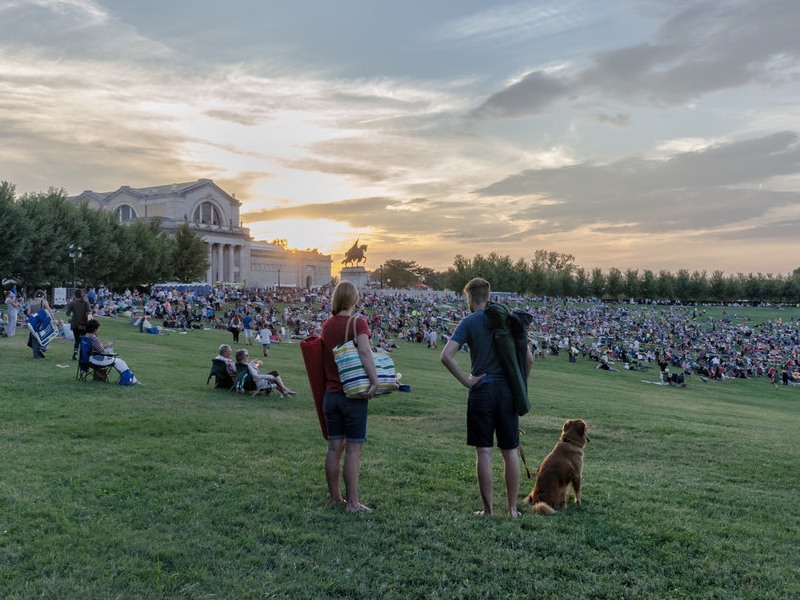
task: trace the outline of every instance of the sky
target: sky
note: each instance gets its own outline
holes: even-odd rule
[[[788,274],[800,265],[800,3],[796,0],[603,0],[513,1],[469,0],[225,0],[0,0],[0,179],[15,184],[18,195],[62,187],[70,194],[211,179],[242,202],[242,222],[258,240],[287,239],[290,246],[333,254],[335,271],[353,241],[368,245],[366,268],[374,269],[387,259],[411,260],[439,271],[451,266],[456,255],[496,254],[529,261],[539,249],[573,255],[578,267],[738,273]]]

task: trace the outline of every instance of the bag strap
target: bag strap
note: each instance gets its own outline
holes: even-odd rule
[[[351,321],[353,324],[353,338],[354,346],[358,347],[357,346],[357,331],[356,322],[357,318],[355,315],[351,315],[348,319],[348,321],[346,326],[343,344],[350,340],[348,340],[350,325]]]

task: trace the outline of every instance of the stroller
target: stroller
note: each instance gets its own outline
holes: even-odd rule
[[[8,333],[6,317],[4,310],[0,310],[0,338],[8,337]]]

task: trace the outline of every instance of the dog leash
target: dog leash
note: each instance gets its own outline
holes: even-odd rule
[[[528,479],[532,479],[532,474],[528,466],[523,447],[520,441],[518,448],[519,450],[520,456],[523,462],[526,472]],[[520,429],[519,430],[520,436],[525,434],[524,430]]]

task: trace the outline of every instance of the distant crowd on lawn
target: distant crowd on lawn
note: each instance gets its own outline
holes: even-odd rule
[[[687,375],[698,374],[711,379],[766,377],[785,383],[800,383],[800,319],[781,319],[755,324],[737,314],[732,306],[720,320],[710,317],[703,306],[665,306],[650,304],[622,304],[559,299],[525,298],[503,293],[493,299],[534,314],[529,336],[535,358],[560,355],[572,358],[634,365],[668,366]],[[95,317],[126,317],[143,332],[159,333],[200,329],[231,330],[237,343],[239,334],[231,329],[237,326],[247,341],[255,340],[257,332],[268,329],[272,334],[271,343],[294,342],[319,333],[322,323],[330,314],[330,288],[311,292],[296,290],[267,290],[218,287],[203,291],[158,288],[148,295],[131,289],[118,294],[103,288],[85,291]],[[402,290],[367,290],[361,297],[359,311],[369,319],[373,345],[393,352],[400,342],[417,342],[433,349],[445,344],[458,322],[470,312],[461,294],[436,292],[413,293]],[[24,297],[19,300],[23,307],[27,301]]]

